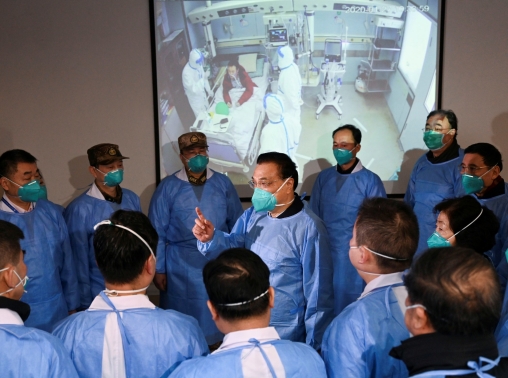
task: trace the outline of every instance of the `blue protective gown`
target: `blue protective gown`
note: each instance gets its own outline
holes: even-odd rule
[[[498,346],[499,356],[504,357],[508,357],[508,314],[504,313],[501,318],[495,333],[496,339]]]
[[[33,211],[25,213],[13,213],[0,211],[0,219],[13,223],[23,231],[25,237],[20,241],[22,249],[26,251],[24,259],[29,279],[26,289],[27,293],[22,296],[21,300],[29,304],[31,308],[31,313],[25,324],[30,327],[34,327],[50,332],[55,324],[60,320],[68,316],[68,311],[77,309],[79,305],[79,292],[74,259],[71,248],[66,224],[59,208],[48,200],[39,200]]]
[[[205,357],[198,358],[183,362],[170,376],[172,377],[192,378],[205,377],[235,377],[240,378],[244,376],[242,369],[242,352],[246,349],[256,348],[256,346],[244,346],[209,355]],[[326,373],[322,359],[319,356],[313,349],[306,345],[301,343],[296,343],[285,340],[278,340],[267,343],[275,347],[284,367],[286,377],[319,378],[326,378]],[[164,377],[169,376],[168,374],[162,376]]]
[[[204,355],[208,353],[208,347],[195,319],[171,310],[163,310],[157,307],[153,309],[145,308],[136,308],[118,311],[121,315],[122,322],[125,332],[125,341],[123,347],[127,378],[154,377],[158,377],[173,365],[187,359]],[[89,378],[101,377],[106,318],[113,310],[94,311],[88,310],[72,315],[60,323],[52,333],[61,340],[70,354],[80,378]]]
[[[75,257],[77,270],[80,293],[80,308],[84,309],[88,308],[94,297],[98,295],[105,287],[104,279],[97,266],[95,259],[93,244],[94,226],[101,221],[109,219],[112,213],[119,209],[141,211],[140,201],[138,196],[130,190],[122,188],[122,200],[121,204],[116,204],[90,196],[87,191],[83,193],[69,204],[64,213],[64,217],[67,224],[72,249]]]
[[[199,207],[206,218],[212,221],[217,230],[229,232],[242,212],[242,207],[235,189],[230,180],[225,175],[209,170],[213,173],[203,186],[195,186],[179,178],[178,172],[166,178],[160,183],[151,200],[149,211],[149,217],[159,236],[157,251],[157,273],[165,273],[167,277],[167,292],[161,292],[161,307],[176,310],[196,318],[209,344],[215,343],[221,340],[223,336],[214,323],[206,305],[208,298],[202,278],[202,269],[208,261],[198,250],[196,246],[196,239],[192,232],[196,216],[195,208]]]
[[[383,184],[378,175],[365,168],[359,170],[350,174],[341,174],[337,172],[336,165],[322,171],[318,176],[313,187],[310,202],[311,209],[323,220],[328,232],[334,267],[334,281],[335,315],[339,314],[345,307],[359,298],[365,286],[364,282],[351,263],[349,257],[349,243],[352,236],[354,224],[357,216],[358,210],[364,199],[372,197],[387,197]]]
[[[78,377],[75,369],[68,352],[64,347],[59,339],[45,332],[32,328],[21,325],[5,324],[0,324],[0,344],[2,351],[0,354],[0,375],[3,377],[37,378],[42,377],[67,378]]]
[[[409,376],[407,369],[403,361],[390,357],[388,353],[394,347],[400,345],[401,341],[407,339],[410,335],[405,326],[404,317],[391,286],[386,286],[375,289],[369,294],[346,307],[341,314],[336,317],[327,329],[323,340],[322,353],[326,366],[328,377],[405,377]]]
[[[274,326],[282,339],[304,342],[319,351],[325,329],[333,318],[333,275],[332,262],[326,230],[322,221],[305,204],[303,209],[295,215],[280,219],[269,217],[266,211],[256,212],[253,207],[246,210],[236,223],[230,235],[216,228],[213,239],[207,243],[198,242],[198,248],[209,259],[215,258],[223,251],[230,248],[243,247],[251,250],[262,258],[270,270],[270,283],[275,291],[275,306],[271,312],[270,326]]]
[[[434,232],[436,227],[437,215],[433,210],[436,205],[446,199],[455,198],[465,195],[462,184],[460,171],[458,167],[462,161],[464,154],[464,150],[459,148],[459,157],[442,163],[433,164],[428,161],[426,154],[420,157],[413,168],[405,195],[404,201],[412,207],[417,217],[419,225],[419,242],[417,251],[415,257],[419,256],[422,252],[428,249],[427,240]]]
[[[498,219],[500,226],[498,233],[496,235],[496,243],[493,249],[486,253],[492,260],[495,266],[499,267],[501,262],[506,262],[505,252],[508,247],[508,183],[505,183],[505,194],[486,199],[478,198],[477,196],[473,195],[480,203],[490,209],[495,214]],[[508,273],[508,271],[504,271],[505,283]],[[506,269],[508,267],[504,264]]]

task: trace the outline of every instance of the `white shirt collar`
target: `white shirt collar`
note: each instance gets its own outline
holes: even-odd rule
[[[280,340],[280,337],[274,327],[268,327],[264,328],[260,328],[231,332],[225,335],[222,345],[214,352],[212,354],[221,352],[222,351],[242,346],[249,345],[253,345],[248,341],[253,338],[254,338],[261,343],[274,340]]]
[[[186,182],[189,182],[188,179],[185,169],[181,169],[180,171],[176,172],[175,176],[179,179]],[[208,168],[206,170],[206,176],[207,180],[211,178],[214,173],[213,171]]]
[[[92,185],[89,190],[88,189],[87,195],[100,200],[105,200],[105,198],[104,196],[95,183],[95,180]]]
[[[396,284],[402,283],[402,276],[404,272],[399,272],[395,273],[389,274],[384,274],[377,277],[373,280],[368,283],[359,299],[363,298],[369,294],[375,289]]]
[[[139,308],[155,309],[156,306],[152,303],[151,303],[146,295],[126,295],[128,296],[108,297],[118,311]],[[111,310],[111,307],[104,301],[100,295],[97,295],[91,304],[89,310]]]
[[[35,202],[31,202],[28,210],[26,210],[18,206],[9,200],[9,199],[5,193],[3,195],[3,199],[4,199],[21,214],[24,213],[32,211],[35,207],[36,203]],[[0,210],[12,213],[14,213],[14,211],[1,201],[0,202]]]
[[[0,308],[0,324],[25,325],[18,313],[16,313],[16,312],[6,308],[2,308],[1,310]]]

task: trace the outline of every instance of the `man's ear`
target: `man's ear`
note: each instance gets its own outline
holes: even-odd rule
[[[97,177],[97,173],[95,169],[95,167],[91,166],[89,166],[89,171],[92,176],[96,179]]]
[[[212,318],[212,320],[217,321],[219,318],[219,316],[216,309],[213,305],[210,300],[207,300],[207,306],[211,314]]]
[[[150,255],[150,256],[145,262],[144,268],[146,272],[150,275],[155,275],[156,271],[156,264],[151,254]]]
[[[8,180],[4,177],[0,177],[0,183],[1,187],[5,190],[3,191],[7,191],[9,188],[8,184]]]
[[[275,296],[275,292],[273,287],[271,285],[268,290],[269,302],[269,308],[274,308]]]
[[[429,318],[426,310],[420,307],[418,307],[411,310],[413,311],[412,315],[409,320],[410,324],[410,332],[415,336],[435,332],[434,328],[433,328]]]

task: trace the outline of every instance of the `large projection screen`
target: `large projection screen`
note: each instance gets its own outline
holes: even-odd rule
[[[154,0],[153,5],[153,35],[156,70],[157,119],[156,136],[159,163],[158,181],[182,168],[177,141],[179,135],[191,131],[200,131],[207,134],[210,160],[209,167],[229,176],[242,198],[250,198],[252,192],[247,183],[251,178],[262,143],[262,136],[268,121],[262,98],[268,93],[277,93],[279,73],[277,51],[280,46],[290,45],[296,58],[302,84],[301,95],[302,100],[300,120],[301,130],[294,159],[299,171],[299,193],[310,195],[318,172],[335,164],[332,149],[332,132],[341,125],[352,124],[362,131],[361,151],[357,154],[364,166],[380,176],[388,193],[396,196],[404,194],[413,164],[427,150],[423,141],[423,130],[428,112],[438,107],[440,99],[440,48],[443,4],[441,0],[352,0],[339,2],[318,0],[198,1],[168,1]],[[223,84],[228,75],[228,61],[237,60],[257,86],[250,97],[240,105],[238,101],[246,90],[235,86],[228,92]],[[199,49],[204,58],[201,80],[186,81],[185,73],[195,69],[187,66],[192,49]],[[225,101],[227,93],[231,98],[232,106],[228,115],[218,113],[216,105]],[[204,87],[205,80],[210,87],[212,96],[207,97]],[[291,130],[292,122],[286,122],[286,129]]]

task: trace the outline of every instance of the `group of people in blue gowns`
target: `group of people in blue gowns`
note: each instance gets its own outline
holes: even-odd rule
[[[380,362],[394,344],[383,344],[387,338],[399,342],[408,337],[403,316],[405,311],[402,272],[429,247],[453,245],[451,239],[444,239],[436,228],[437,214],[435,208],[442,200],[469,195],[492,211],[500,221],[495,246],[486,253],[499,275],[504,293],[508,276],[508,263],[505,255],[508,245],[507,187],[500,175],[503,166],[500,152],[490,144],[480,142],[462,150],[456,140],[458,121],[453,111],[437,110],[428,115],[423,139],[430,151],[418,160],[411,175],[404,201],[417,218],[407,221],[417,227],[414,252],[407,245],[398,252],[396,243],[386,240],[387,247],[379,247],[375,242],[356,246],[359,211],[366,200],[387,197],[382,182],[376,174],[364,167],[357,156],[361,149],[362,131],[351,125],[341,126],[332,132],[333,152],[337,164],[321,172],[316,179],[309,204],[295,192],[299,180],[297,166],[288,154],[271,151],[259,155],[250,185],[253,189],[252,206],[244,211],[230,178],[208,168],[207,136],[198,132],[184,133],[178,140],[182,169],[164,179],[151,198],[148,216],[157,238],[153,247],[142,235],[143,244],[151,253],[141,267],[148,286],[152,281],[160,291],[160,308],[153,305],[146,297],[138,295],[116,297],[110,293],[95,247],[96,226],[118,211],[141,212],[140,199],[135,193],[122,187],[125,158],[116,144],[102,143],[87,150],[93,184],[64,209],[44,198],[37,161],[32,155],[22,150],[6,151],[0,158],[0,182],[4,191],[0,206],[0,219],[18,227],[23,233],[20,243],[27,269],[28,285],[20,300],[30,306],[30,314],[21,324],[56,334],[73,356],[74,366],[81,377],[120,370],[120,376],[142,376],[149,366],[144,362],[132,363],[134,356],[143,356],[154,337],[162,346],[178,339],[181,348],[174,353],[187,359],[207,353],[221,344],[225,335],[209,312],[209,296],[202,275],[204,266],[230,248],[247,248],[258,256],[268,268],[274,303],[269,315],[269,325],[275,332],[268,337],[276,350],[280,339],[304,343],[323,354],[328,375],[341,376],[346,371],[358,376],[404,376],[404,365],[399,361],[391,365]],[[118,286],[115,294],[140,290],[112,274],[108,285]],[[107,364],[105,350],[123,350],[124,362]],[[500,322],[496,336],[500,345],[508,338],[507,327]],[[181,360],[171,358],[160,363],[160,373]],[[228,351],[221,355],[242,358],[240,350]],[[87,347],[74,350],[78,339]],[[98,336],[93,339],[85,339],[90,331]],[[503,317],[508,311],[507,298],[503,307]],[[26,331],[16,331],[22,340]],[[353,260],[357,253],[360,257],[356,266]],[[377,265],[369,265],[376,259],[383,261]],[[390,239],[404,239],[395,233]]]

